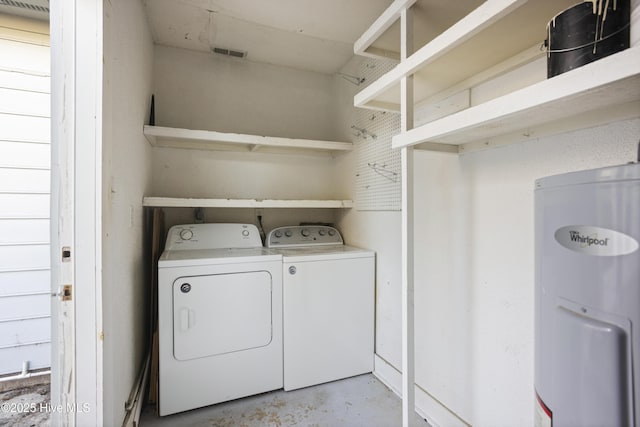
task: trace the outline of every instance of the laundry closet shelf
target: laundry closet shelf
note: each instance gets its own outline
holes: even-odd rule
[[[158,197],[143,197],[143,206],[148,207],[206,208],[353,208],[353,200],[289,200],[267,199],[219,199],[197,198],[180,198]]]
[[[488,0],[476,7],[477,1],[455,2],[439,5],[427,0],[417,0],[412,8],[416,23],[432,22],[437,18],[447,27],[439,33],[433,28],[430,33],[426,25],[413,25],[413,41],[421,46],[411,55],[354,96],[355,107],[400,111],[400,82],[403,77],[414,76],[414,104],[428,103],[435,98],[440,100],[451,94],[449,89],[461,86],[471,87],[478,83],[509,71],[545,54],[539,49],[546,35],[545,28],[550,19],[565,8],[575,4],[575,0],[540,1],[532,0]],[[377,29],[386,29],[397,18],[397,14],[388,14],[386,20],[374,23],[354,46],[354,52],[389,50],[389,46],[400,45],[399,32],[391,29],[382,34]],[[395,3],[412,5],[413,1],[397,0]],[[373,38],[380,33],[379,39]]]
[[[618,120],[640,117],[640,46],[636,46],[554,77],[494,99],[422,125],[393,137],[393,147],[398,148],[424,143],[430,144],[428,148],[443,144],[459,146],[459,152],[478,148],[482,145],[488,145],[506,135],[511,140],[526,137],[537,137],[556,132],[561,132],[599,125]]]
[[[219,132],[215,131],[186,129],[144,125],[144,135],[152,146],[158,147],[209,150],[236,151],[245,151],[249,152],[258,151],[281,153],[334,153],[352,151],[353,143],[347,142],[299,139]]]

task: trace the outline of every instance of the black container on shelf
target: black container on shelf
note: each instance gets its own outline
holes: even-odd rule
[[[545,42],[547,49],[547,78],[552,77],[628,48],[630,44],[630,0],[596,0],[582,2],[567,9],[556,16],[547,25],[547,38]]]

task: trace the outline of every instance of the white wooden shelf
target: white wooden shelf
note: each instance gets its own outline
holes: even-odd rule
[[[442,11],[444,20],[449,21],[459,15],[455,21],[439,34],[426,36],[426,44],[393,69],[354,96],[354,106],[366,108],[399,111],[400,99],[400,80],[413,75],[414,93],[414,106],[431,106],[440,112],[433,120],[393,137],[393,148],[413,146],[423,149],[460,153],[554,133],[572,130],[640,116],[640,46],[636,46],[549,79],[542,80],[477,105],[471,105],[468,93],[471,88],[541,57],[544,53],[540,49],[548,21],[563,10],[576,4],[573,0],[544,1],[528,0],[488,0],[473,9],[474,1],[462,2],[458,11],[451,7]],[[413,4],[412,0],[396,0],[353,47],[355,51],[369,55],[389,49],[389,41],[377,42],[376,37],[388,39],[392,21],[396,20],[400,10]],[[412,9],[418,17],[430,7],[422,0],[417,0]],[[639,25],[637,14],[632,14],[632,26]],[[425,40],[425,36],[419,35],[419,40]]]
[[[180,198],[158,197],[143,197],[143,207],[155,207],[202,208],[318,208],[353,208],[353,200],[288,200],[266,199],[220,199],[198,198]]]
[[[436,36],[417,36],[416,40],[427,39],[427,43],[392,70],[354,96],[355,107],[399,111],[400,95],[400,80],[407,76],[414,75],[414,96],[416,105],[468,80],[473,84],[509,70],[524,62],[530,61],[544,54],[539,49],[546,36],[545,28],[550,19],[567,7],[575,4],[575,0],[540,1],[536,0],[488,0],[476,8],[471,8],[478,2],[451,3],[451,10],[433,11],[447,14],[447,20],[454,19],[455,23]],[[378,35],[377,28],[387,28],[390,20],[395,19],[397,14],[389,13],[387,20],[375,22],[354,47],[357,52],[386,50],[388,43],[382,44],[383,48],[376,48],[376,44],[368,34]],[[414,7],[417,11],[421,11],[421,0]],[[430,5],[426,3],[423,13],[428,13]],[[415,26],[419,31],[422,26]],[[498,63],[503,65],[495,68]]]
[[[251,151],[307,153],[333,153],[346,152],[353,149],[353,144],[349,142],[298,139],[218,132],[214,131],[185,129],[144,125],[144,135],[152,146],[159,147],[210,150],[237,151]]]
[[[426,142],[443,144],[460,145],[481,141],[523,130],[552,125],[562,131],[605,123],[616,118],[640,117],[640,46],[636,46],[533,85],[428,123],[393,137],[393,148],[410,146]],[[562,120],[566,126],[562,129]]]

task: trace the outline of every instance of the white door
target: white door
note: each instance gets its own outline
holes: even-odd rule
[[[51,240],[52,332],[52,374],[51,387],[52,407],[61,409],[51,412],[53,426],[102,425],[102,392],[101,257],[101,185],[102,163],[101,154],[102,136],[102,0],[66,0],[50,2],[52,110]]]

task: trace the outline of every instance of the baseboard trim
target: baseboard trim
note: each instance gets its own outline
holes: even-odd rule
[[[418,386],[415,386],[415,411],[431,425],[435,427],[445,426],[450,427],[470,427],[470,424],[464,421]],[[392,365],[376,354],[374,358],[374,370],[373,374],[396,394],[402,398],[401,388],[402,380],[402,374]]]

